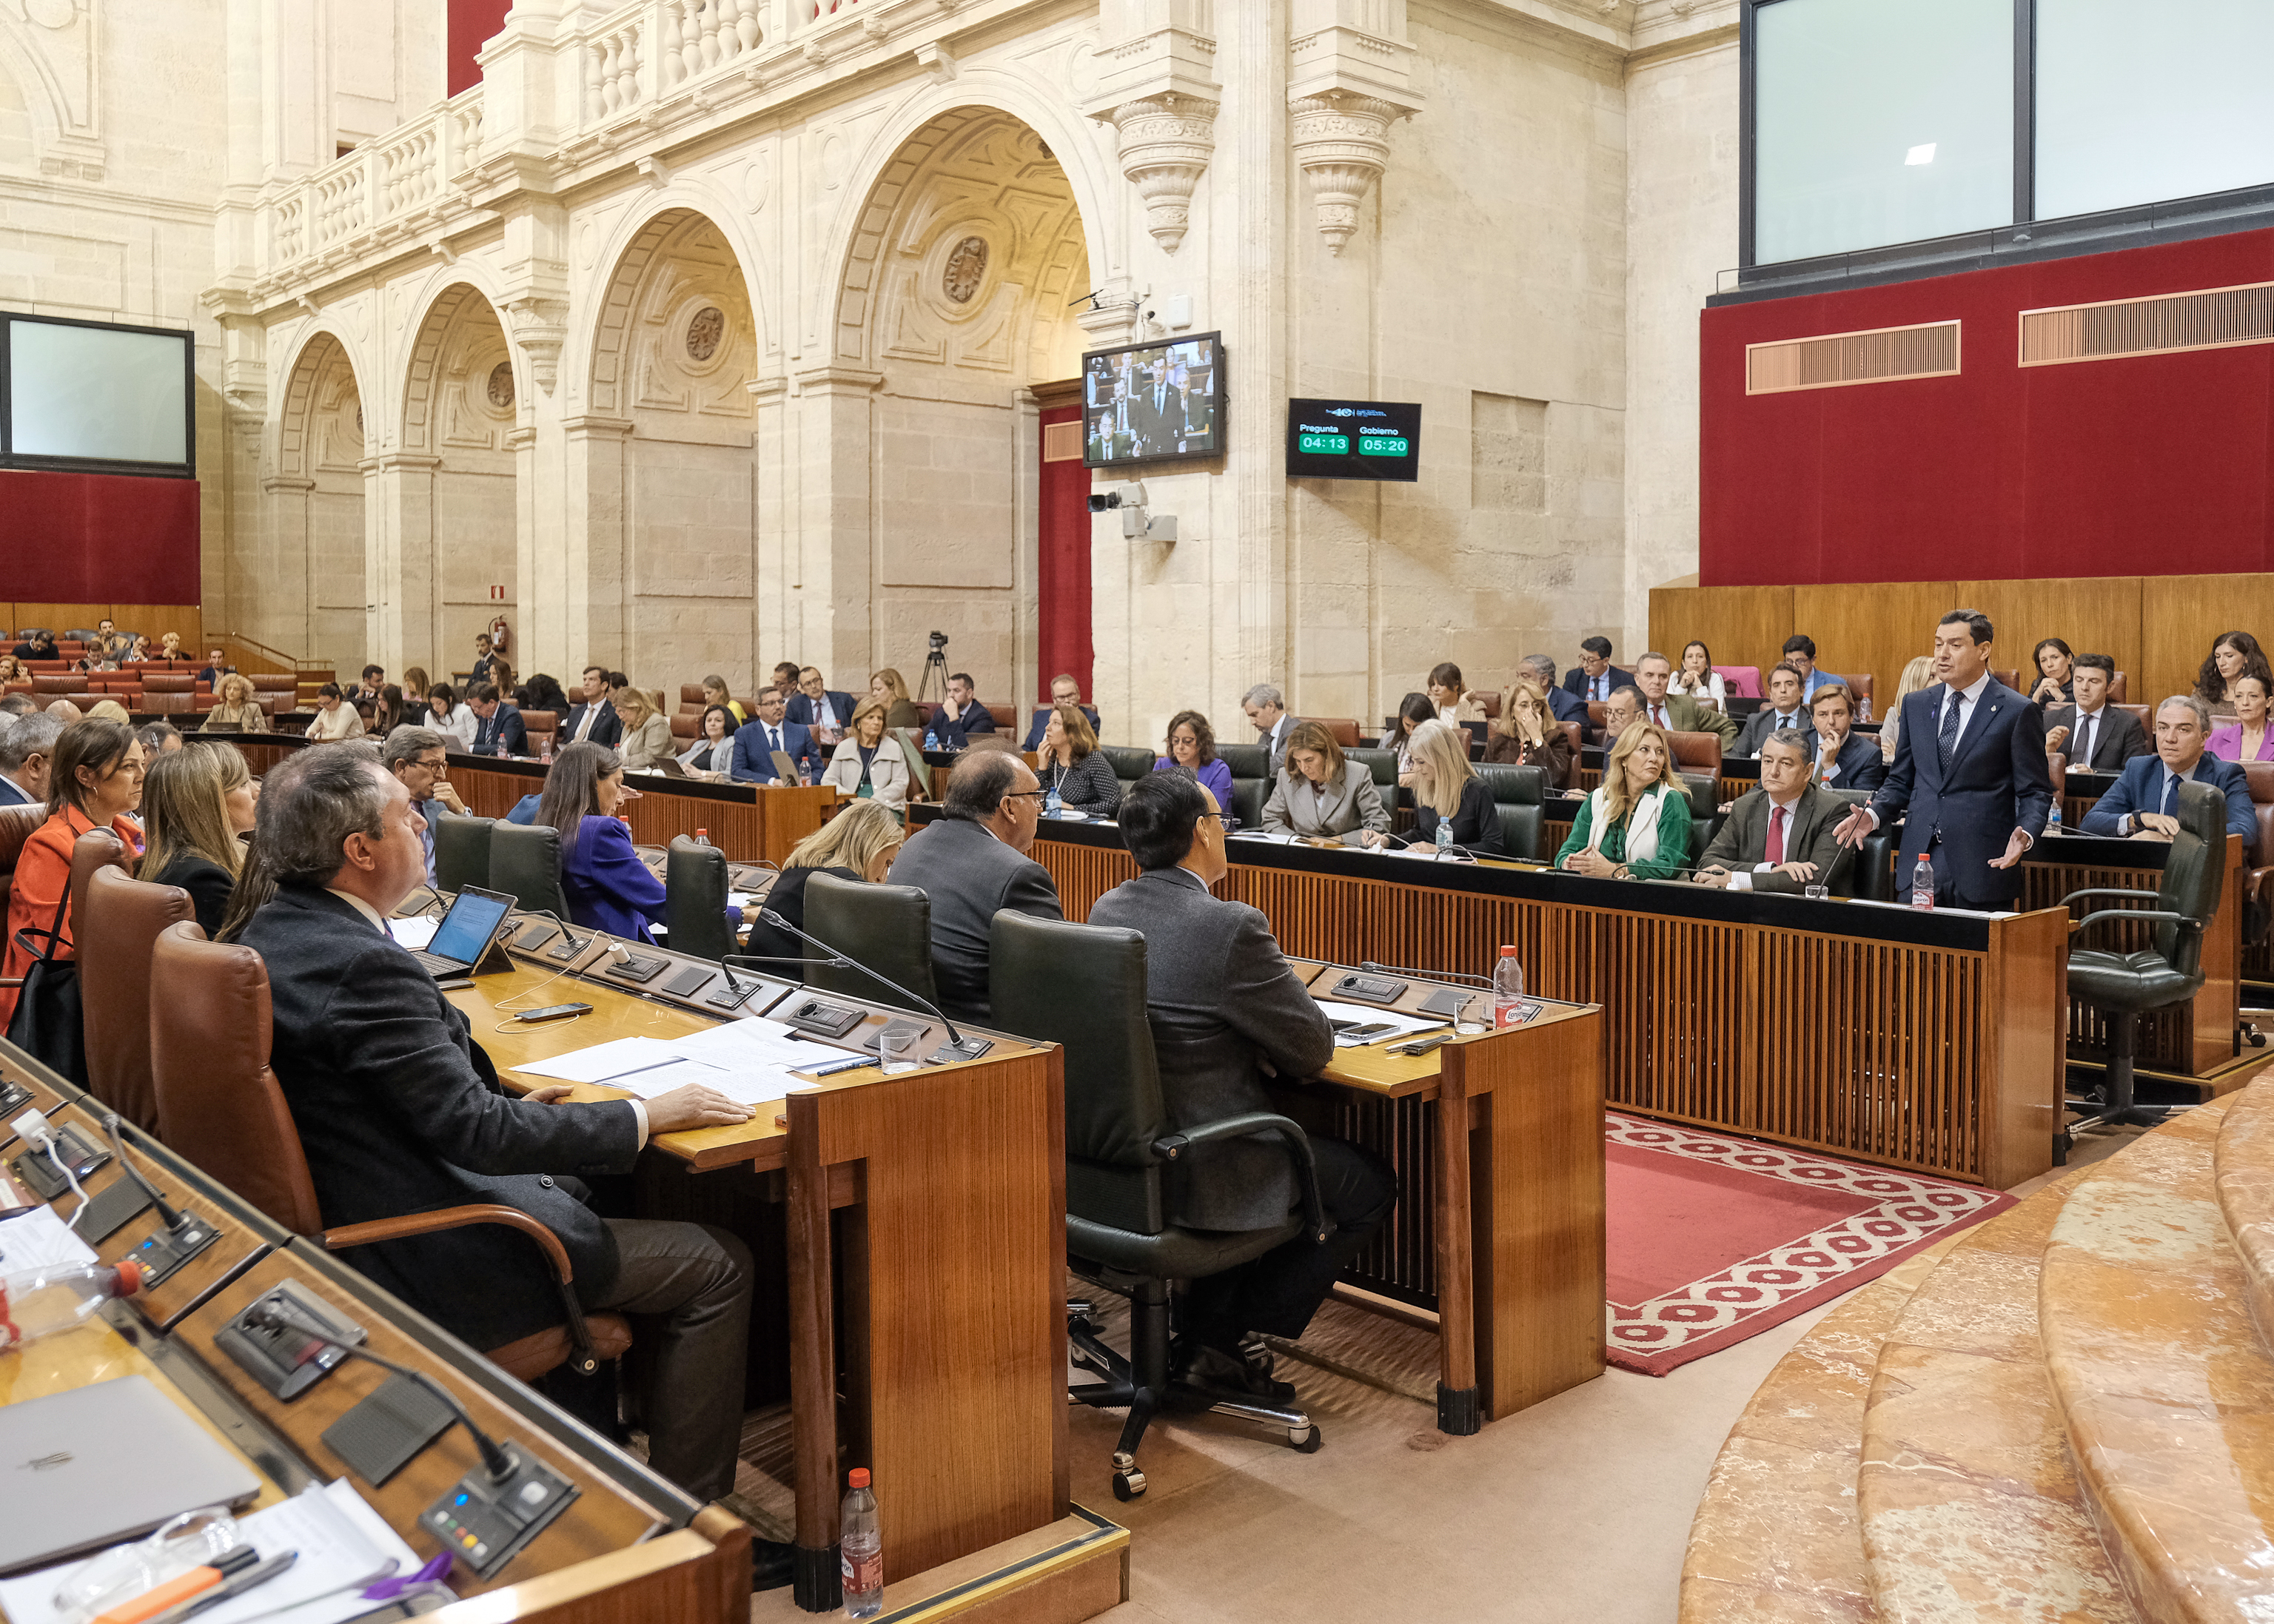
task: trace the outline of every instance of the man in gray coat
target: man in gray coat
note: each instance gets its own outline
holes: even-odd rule
[[[1284,959],[1264,915],[1254,907],[1214,898],[1209,889],[1228,873],[1224,826],[1211,794],[1183,774],[1154,773],[1127,790],[1118,812],[1122,832],[1141,873],[1098,899],[1088,923],[1136,930],[1147,939],[1148,1003],[1167,1117],[1178,1129],[1274,1107],[1263,1086],[1266,1075],[1302,1078],[1321,1071],[1334,1052],[1330,1024]],[[1241,1351],[1246,1333],[1299,1337],[1344,1266],[1368,1243],[1395,1205],[1397,1181],[1388,1165],[1342,1139],[1311,1137],[1324,1209],[1336,1231],[1324,1246],[1300,1235],[1244,1266],[1192,1282],[1174,1359],[1177,1380],[1209,1397],[1286,1402],[1294,1392]],[[1299,1202],[1291,1162],[1284,1145],[1262,1136],[1199,1147],[1170,1179],[1169,1215],[1175,1223],[1204,1229],[1244,1230],[1280,1225]]]
[[[1039,824],[1040,781],[1015,754],[991,752],[968,754],[959,759],[937,822],[913,834],[892,865],[890,881],[922,889],[930,900],[935,990],[949,1019],[983,1024],[991,1019],[989,981],[990,931],[995,913],[1006,908],[1043,919],[1062,919],[1061,905],[1048,871],[1028,857]]]
[[[1797,894],[1809,883],[1820,883],[1845,895],[1855,855],[1834,838],[1836,826],[1851,808],[1847,801],[1812,782],[1805,736],[1788,729],[1769,734],[1760,753],[1760,787],[1739,798],[1702,857],[1693,878],[1698,883],[1722,888]]]

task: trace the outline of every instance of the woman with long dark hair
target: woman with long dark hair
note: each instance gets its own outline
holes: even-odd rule
[[[2255,635],[2240,630],[2221,633],[2199,670],[2195,695],[2215,710],[2233,711],[2234,708],[2227,686],[2242,674],[2255,675],[2274,690],[2274,669]]]
[[[652,943],[649,925],[665,920],[665,886],[636,855],[629,830],[614,816],[624,792],[622,759],[611,748],[586,741],[568,744],[551,763],[532,822],[560,831],[561,846],[561,889],[573,923],[622,937]]]
[[[144,750],[130,726],[88,718],[68,725],[57,739],[51,759],[47,820],[26,838],[15,867],[6,916],[4,954],[0,954],[0,977],[20,981],[31,966],[34,955],[19,938],[19,932],[31,931],[34,941],[44,941],[51,929],[56,934],[49,956],[67,959],[75,957],[72,938],[72,907],[66,906],[73,847],[79,837],[104,825],[117,834],[132,861],[142,852],[142,834],[131,816],[141,804],[145,766]],[[19,989],[0,985],[0,1030],[4,1030],[15,1010]]]

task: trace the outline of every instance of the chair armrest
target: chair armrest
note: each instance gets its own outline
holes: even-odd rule
[[[574,1351],[569,1363],[581,1374],[591,1374],[599,1365],[584,1312],[573,1287],[573,1266],[558,1236],[527,1212],[501,1204],[472,1204],[328,1229],[316,1238],[329,1252],[476,1225],[493,1224],[516,1229],[536,1242],[549,1261],[563,1307],[564,1317]]]
[[[2062,898],[2058,906],[2064,906],[2079,898],[2101,897],[2155,898],[2157,891],[2120,888],[2089,888],[2071,892]]]
[[[2096,922],[2104,920],[2140,921],[2172,921],[2187,927],[2201,929],[2202,921],[2192,917],[2169,911],[2113,909],[2091,912],[2073,926],[2073,933],[2080,933]]]
[[[1152,1151],[1166,1162],[1177,1162],[1191,1147],[1273,1132],[1277,1133],[1291,1159],[1304,1206],[1306,1228],[1315,1244],[1323,1244],[1334,1231],[1325,1216],[1317,1182],[1314,1155],[1304,1130],[1292,1120],[1276,1114],[1258,1112],[1219,1119],[1163,1136],[1152,1143]]]

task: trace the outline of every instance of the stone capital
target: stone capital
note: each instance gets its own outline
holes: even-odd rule
[[[1307,178],[1314,199],[1315,222],[1333,254],[1339,255],[1358,228],[1358,207],[1387,166],[1389,125],[1412,110],[1377,98],[1331,90],[1323,95],[1300,97],[1291,102],[1292,154]]]
[[[823,366],[797,372],[794,379],[797,395],[803,395],[859,397],[874,394],[885,381],[885,373],[854,368]]]
[[[1117,128],[1118,154],[1124,174],[1145,205],[1148,230],[1164,251],[1173,255],[1188,230],[1191,196],[1214,154],[1217,102],[1170,92],[1119,103],[1103,114]]]
[[[584,415],[563,419],[561,426],[565,434],[572,440],[614,439],[620,440],[629,439],[636,425],[630,420],[592,415]]]

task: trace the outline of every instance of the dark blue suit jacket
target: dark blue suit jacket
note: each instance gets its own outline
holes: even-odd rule
[[[575,845],[563,854],[561,885],[570,920],[577,925],[600,930],[621,938],[652,943],[648,923],[664,921],[666,888],[636,854],[628,829],[615,818],[588,815],[582,821]]]
[[[1576,721],[1585,726],[1588,720],[1585,701],[1576,693],[1560,685],[1550,689],[1547,695],[1553,718],[1557,722]]]
[[[949,719],[944,707],[936,709],[924,731],[927,736],[937,737],[940,748],[949,751],[960,751],[966,748],[969,735],[975,733],[994,733],[997,730],[993,716],[985,705],[975,700],[963,708],[960,719]]]
[[[786,703],[785,720],[809,728],[819,719],[816,702],[809,696],[801,692],[789,696]],[[836,725],[841,728],[849,726],[855,703],[850,694],[833,690],[825,690],[825,696],[833,712]]]
[[[0,806],[34,804],[34,798],[4,776],[0,776]]]
[[[1041,748],[1043,734],[1055,708],[1044,705],[1035,711],[1029,733],[1022,748],[1028,752],[1038,751]],[[1081,708],[1095,731],[1102,726],[1098,710],[1094,706],[1085,705]]]
[[[728,776],[736,782],[774,783],[778,777],[765,739],[765,725],[755,719],[737,730]],[[779,726],[782,749],[801,768],[817,777],[827,765],[807,726],[785,719]]]
[[[1875,791],[1884,781],[1888,770],[1875,736],[1850,733],[1844,741],[1836,758],[1838,774],[1825,786],[1829,788],[1848,791]],[[1811,751],[1816,748],[1814,733],[1811,732]]]
[[[478,756],[495,756],[501,741],[508,754],[516,756],[526,756],[529,752],[526,726],[519,710],[510,703],[501,701],[491,717],[478,723],[477,734],[471,753]]]
[[[1591,680],[1580,668],[1575,667],[1565,673],[1561,689],[1584,703],[1590,697],[1589,691]],[[1612,665],[1606,674],[1608,685],[1607,693],[1615,693],[1623,687],[1636,685],[1633,673]]]
[[[2052,784],[2045,754],[2044,714],[2021,694],[1991,680],[1956,743],[1948,777],[1941,770],[1938,743],[1940,708],[1949,690],[1938,682],[1903,701],[1901,734],[1895,762],[1871,803],[1884,828],[1901,816],[1905,821],[1896,872],[1900,887],[1920,856],[1932,851],[1938,880],[1973,901],[2007,901],[2021,895],[2022,868],[1992,868],[1990,861],[2002,856],[2014,831],[2020,827],[2034,839],[2043,834],[2052,807]]]
[[[2165,763],[2153,753],[2129,759],[2113,786],[2101,796],[2082,822],[2082,833],[2118,837],[2123,818],[2132,813],[2162,811]],[[2205,754],[2187,776],[2190,780],[2215,786],[2225,793],[2226,831],[2242,838],[2247,846],[2256,841],[2256,821],[2247,776],[2241,765]]]

